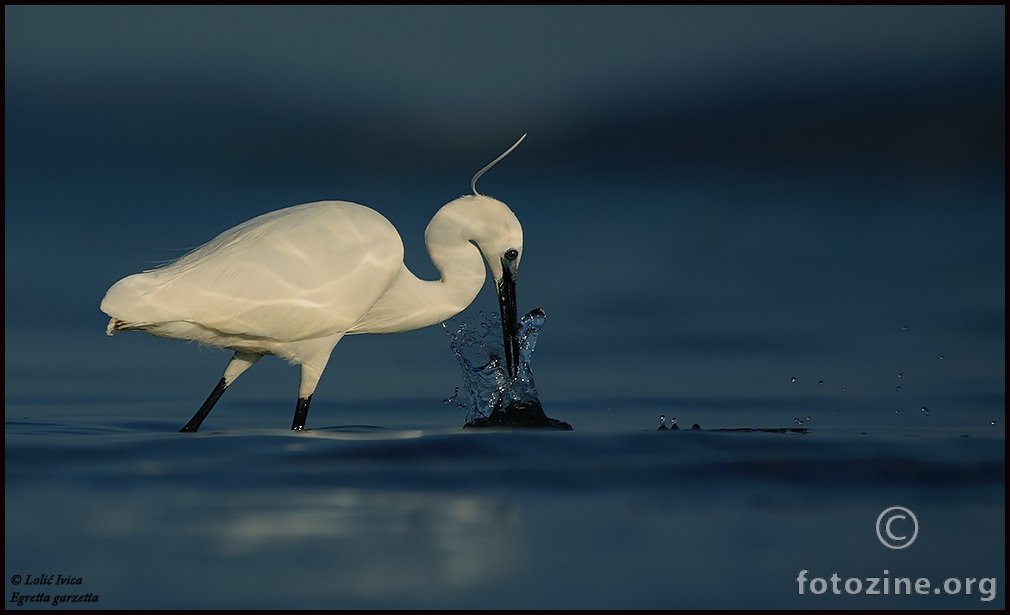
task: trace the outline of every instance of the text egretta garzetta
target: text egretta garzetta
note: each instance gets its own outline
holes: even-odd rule
[[[476,192],[476,179],[519,145],[526,135],[472,178],[472,194],[460,197],[438,209],[425,230],[425,244],[441,279],[434,281],[420,280],[403,265],[403,243],[393,225],[375,210],[351,202],[323,201],[294,206],[261,215],[233,228],[168,265],[126,277],[109,288],[100,307],[110,318],[107,335],[138,329],[160,337],[189,340],[235,351],[222,377],[200,409],[180,431],[195,433],[230,383],[267,353],[301,366],[300,383],[292,430],[303,430],[313,392],[336,344],[346,334],[403,332],[435,324],[463,311],[474,299],[485,282],[484,258],[493,276],[499,297],[507,371],[512,379],[517,375],[518,351],[515,280],[523,248],[522,227],[506,204]]]

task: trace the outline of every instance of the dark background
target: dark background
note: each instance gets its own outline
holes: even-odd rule
[[[423,248],[423,228],[439,206],[468,191],[470,176],[525,132],[528,140],[480,182],[480,191],[508,202],[524,225],[526,243],[519,288],[521,310],[542,306],[549,315],[534,364],[544,401],[672,400],[689,406],[780,407],[768,420],[789,422],[787,403],[849,403],[890,416],[893,403],[912,410],[929,404],[957,423],[974,406],[973,427],[1003,417],[1005,354],[1005,11],[1004,7],[496,7],[5,7],[5,374],[7,398],[159,399],[173,395],[195,407],[218,378],[227,356],[135,333],[106,339],[100,298],[117,279],[174,258],[239,222],[280,207],[321,199],[351,200],[376,208],[401,231],[412,271],[430,279],[436,274]],[[442,399],[460,383],[446,337],[437,327],[399,335],[348,337],[336,349],[317,396],[338,403],[350,399]],[[298,370],[266,360],[221,403],[294,396]],[[473,308],[494,310],[493,292],[485,287]],[[898,371],[909,396],[895,397]]]
[[[5,7],[5,567],[12,596],[14,575],[77,575],[105,608],[1003,608],[1004,594],[884,596],[798,594],[796,576],[947,578],[1005,578],[1005,7],[519,7]],[[532,361],[545,410],[575,427],[573,432],[461,430],[463,411],[443,402],[462,382],[443,327],[341,340],[314,396],[306,433],[288,431],[299,371],[271,357],[260,362],[230,388],[198,434],[176,434],[221,376],[229,354],[135,332],[107,338],[99,301],[117,279],[174,259],[242,221],[279,208],[320,199],[352,200],[379,210],[402,232],[408,266],[422,278],[436,275],[423,246],[423,229],[438,207],[469,190],[469,178],[526,132],[527,140],[480,181],[479,190],[510,204],[525,228],[518,307],[548,312]],[[921,525],[916,544],[895,552],[878,543],[873,521],[894,504],[913,510]],[[798,426],[808,434],[713,432],[719,428]],[[498,307],[489,284],[463,317]],[[677,418],[682,431],[656,432],[659,414]]]

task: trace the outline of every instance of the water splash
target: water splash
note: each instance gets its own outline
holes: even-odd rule
[[[457,389],[455,395],[444,401],[454,403],[464,411],[467,425],[489,417],[495,408],[506,408],[513,404],[520,403],[540,406],[530,363],[539,333],[545,322],[546,314],[541,308],[535,308],[518,320],[519,356],[518,375],[515,380],[510,379],[506,371],[501,333],[501,321],[497,311],[487,315],[480,311],[467,317],[457,316],[441,324],[450,338],[450,346],[460,366],[463,379],[463,390]]]

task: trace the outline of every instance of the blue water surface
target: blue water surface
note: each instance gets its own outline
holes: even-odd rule
[[[814,429],[806,435],[614,428],[579,404],[557,407],[554,412],[576,423],[576,432],[465,432],[455,427],[426,427],[411,416],[442,413],[437,405],[402,403],[366,406],[322,404],[312,411],[345,419],[301,434],[276,427],[279,408],[252,407],[221,413],[227,427],[184,436],[163,407],[18,407],[30,416],[6,419],[6,572],[83,576],[85,590],[99,594],[102,607],[404,607],[587,607],[858,607],[867,602],[886,607],[1001,607],[1002,593],[987,603],[974,596],[799,596],[795,579],[802,569],[812,578],[892,576],[943,580],[951,576],[1004,578],[1004,439],[940,434],[920,437],[866,436]],[[921,525],[918,541],[905,551],[892,551],[879,544],[874,528],[878,513],[895,504],[913,510]],[[69,416],[72,411],[91,417],[102,410],[119,416],[81,419]]]

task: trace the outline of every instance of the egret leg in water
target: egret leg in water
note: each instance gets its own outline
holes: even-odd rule
[[[106,329],[108,336],[124,331],[143,331],[159,337],[191,341],[234,350],[234,355],[209,397],[181,431],[195,433],[228,387],[263,355],[272,354],[300,366],[301,376],[292,430],[304,430],[312,395],[336,344],[346,335],[399,333],[433,325],[461,312],[472,302],[486,281],[485,259],[499,296],[506,347],[506,366],[509,379],[517,378],[516,277],[523,250],[522,228],[514,214],[504,203],[477,193],[476,180],[520,144],[523,138],[472,177],[473,195],[460,197],[438,209],[425,230],[425,245],[441,278],[429,281],[419,279],[403,264],[403,244],[397,231],[380,213],[358,204],[342,201],[323,201],[303,204],[260,215],[225,232],[169,265],[122,278],[107,291],[100,308],[111,317]]]
[[[512,349],[502,344],[502,339],[498,334],[501,329],[501,321],[497,313],[486,316],[480,312],[477,322],[466,318],[453,330],[448,321],[442,324],[450,336],[450,345],[459,363],[464,384],[449,401],[453,401],[466,412],[465,428],[480,427],[539,427],[572,430],[568,423],[547,417],[544,412],[537,393],[530,364],[537,338],[547,316],[542,309],[536,308],[519,319],[514,378],[508,372],[508,365],[503,365],[503,356],[507,359]]]

